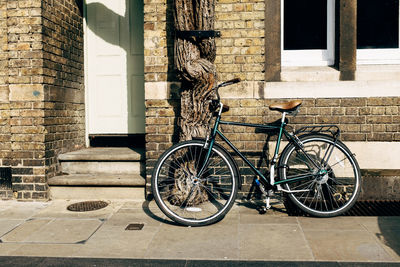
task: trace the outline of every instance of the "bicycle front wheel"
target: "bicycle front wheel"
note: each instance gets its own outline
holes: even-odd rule
[[[285,189],[289,191],[289,197],[295,205],[305,212],[318,217],[330,217],[339,215],[350,209],[354,204],[357,199],[360,192],[360,170],[357,162],[348,148],[339,140],[335,142],[332,137],[320,134],[300,137],[301,147],[291,143],[283,150],[280,160],[280,178],[289,181],[284,184]]]
[[[155,200],[160,209],[171,219],[180,224],[192,226],[199,226],[211,224],[221,220],[230,209],[235,201],[238,187],[238,172],[230,156],[218,145],[214,145],[211,152],[209,160],[204,169],[203,166],[209,149],[204,149],[204,141],[191,140],[179,143],[168,149],[159,159],[153,171],[152,178],[152,189]],[[198,173],[203,169],[202,173]]]

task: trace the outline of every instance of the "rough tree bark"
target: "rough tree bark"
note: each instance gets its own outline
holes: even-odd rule
[[[184,36],[177,34],[175,37],[175,66],[182,83],[181,96],[181,114],[178,120],[179,134],[180,141],[190,140],[194,137],[205,137],[209,131],[212,114],[210,110],[209,100],[215,96],[212,90],[216,77],[216,71],[213,63],[215,59],[216,51],[216,47],[214,38],[201,38],[193,36]],[[174,0],[174,22],[177,33],[184,31],[205,30],[210,31],[214,30],[215,0]],[[177,178],[171,192],[170,202],[178,206],[182,205],[189,206],[201,203],[207,201],[208,195],[204,187],[195,186],[192,182],[188,181],[187,174],[182,174],[178,168],[175,174]],[[182,155],[181,167],[189,172],[192,177],[197,177],[197,169],[195,163],[190,161],[190,157]]]
[[[200,38],[194,37],[184,38],[176,34],[175,41],[175,65],[178,71],[178,75],[182,82],[181,97],[181,112],[178,124],[180,131],[179,140],[190,140],[194,137],[205,137],[209,130],[209,123],[212,117],[209,108],[208,100],[213,98],[214,94],[211,90],[216,78],[216,72],[214,64],[216,52],[216,47],[214,38]],[[216,0],[174,0],[174,22],[176,31],[205,30],[214,30],[215,12],[215,4]]]

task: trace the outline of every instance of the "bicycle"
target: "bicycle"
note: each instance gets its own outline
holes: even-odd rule
[[[285,129],[288,124],[287,115],[296,115],[302,102],[298,100],[277,104],[270,105],[269,108],[282,113],[282,118],[276,122],[267,124],[255,124],[227,121],[221,120],[221,114],[230,108],[222,104],[218,91],[219,88],[240,82],[240,79],[234,79],[220,84],[213,88],[216,92],[217,99],[210,102],[211,108],[214,112],[215,120],[211,132],[206,139],[191,140],[178,143],[166,150],[160,157],[153,171],[151,181],[153,195],[158,206],[167,217],[180,224],[191,226],[201,226],[210,224],[220,221],[228,212],[235,201],[241,179],[238,166],[233,158],[224,147],[216,142],[217,136],[229,146],[252,170],[256,175],[255,182],[265,198],[265,209],[270,209],[269,199],[275,192],[283,192],[301,210],[313,216],[320,217],[331,217],[339,215],[350,209],[356,201],[360,192],[360,170],[353,153],[339,140],[340,130],[337,125],[319,125],[305,126],[291,133]],[[220,125],[243,126],[266,130],[275,130],[278,136],[270,166],[268,176],[261,173],[224,135],[219,128]],[[284,135],[288,142],[279,156],[279,149]]]

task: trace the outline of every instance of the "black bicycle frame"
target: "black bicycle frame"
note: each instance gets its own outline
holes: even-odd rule
[[[285,130],[286,122],[284,113],[280,125],[262,124],[240,123],[241,122],[221,121],[221,110],[217,116],[212,132],[211,138],[207,138],[205,148],[208,149],[204,164],[199,172],[199,177],[201,176],[206,167],[208,163],[215,140],[217,135],[238,155],[242,158],[244,162],[248,165],[257,176],[261,178],[260,182],[261,182],[266,186],[270,186],[271,184],[269,180],[239,151],[219,129],[219,125],[228,125],[250,127],[255,128],[259,128],[267,130],[279,130],[278,137],[275,148],[274,156],[271,163],[271,167],[276,165],[280,145],[282,138],[282,134],[290,141],[288,142],[293,142],[302,150],[304,154],[310,161],[315,167],[320,168],[317,163],[315,163],[313,159],[308,156],[299,143],[294,137]],[[307,174],[309,175],[301,175],[287,179],[274,182],[273,186],[274,185],[293,182],[315,176],[318,174],[313,175]],[[222,110],[222,105],[219,109]],[[283,166],[277,166],[280,167],[285,167]]]

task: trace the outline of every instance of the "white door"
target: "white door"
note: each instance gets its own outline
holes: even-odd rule
[[[143,5],[143,0],[86,0],[86,53],[87,57],[86,66],[87,114],[88,134],[121,134],[144,133],[145,120],[144,89]]]
[[[399,15],[400,11],[399,0],[359,0],[357,3],[357,64],[400,64],[400,22]]]
[[[281,15],[282,25],[281,29],[282,66],[321,66],[334,64],[334,45],[335,23],[335,0],[307,0],[303,1],[293,0],[281,0]]]

